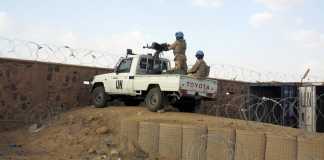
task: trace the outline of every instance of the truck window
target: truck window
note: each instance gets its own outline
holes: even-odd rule
[[[153,59],[148,59],[148,66],[147,70],[150,70],[148,71],[153,70]]]
[[[117,68],[118,73],[129,73],[131,68],[132,60],[132,58],[127,58],[129,59],[123,59],[120,63],[118,69]]]
[[[146,70],[147,66],[147,58],[141,58],[140,63],[140,69],[142,69]]]
[[[142,57],[139,62],[139,65],[137,70],[137,74],[158,74],[163,70],[168,70],[169,68],[168,69],[169,64],[168,61],[158,60],[160,61],[155,61],[154,62],[153,57]]]
[[[164,70],[168,70],[168,63],[165,61],[163,61],[162,64],[162,68],[160,69]]]

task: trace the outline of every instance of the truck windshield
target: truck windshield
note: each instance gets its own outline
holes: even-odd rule
[[[130,58],[127,58],[129,59],[123,59],[120,63],[117,70],[119,74],[120,73],[129,73],[131,68],[132,60],[134,59]]]
[[[167,70],[168,68],[168,62],[162,60],[158,61],[154,61],[153,58],[143,57],[140,60],[139,67],[137,71],[138,74],[160,74],[162,70]]]

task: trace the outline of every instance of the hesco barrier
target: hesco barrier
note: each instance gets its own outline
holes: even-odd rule
[[[202,160],[206,159],[206,154],[207,142],[206,137],[207,139],[207,128],[206,126],[188,125],[183,125],[182,128],[183,135],[182,138],[182,159],[185,160]]]
[[[323,160],[324,158],[324,139],[323,137],[313,136],[301,136],[299,137],[298,138],[297,145],[298,151],[297,149],[298,160]]]
[[[207,141],[207,154],[208,160],[232,160],[234,159],[235,143],[235,131],[234,129],[220,128],[208,128]]]
[[[264,160],[265,158],[265,137],[264,133],[260,133],[249,131],[236,130],[235,156],[235,160],[252,160],[250,159],[257,160]]]
[[[208,128],[203,125],[176,124],[152,122],[144,121],[136,121],[128,120],[122,122],[121,131],[121,135],[128,135],[124,137],[129,139],[133,142],[137,144],[152,157],[158,156],[162,158],[174,160],[259,160],[324,160],[324,135],[304,134],[293,135],[267,132],[267,133],[254,130],[241,130],[230,128]],[[281,130],[287,130],[285,127]],[[138,137],[136,133],[139,133]]]
[[[160,126],[159,145],[159,153],[161,157],[170,159],[174,160],[178,160],[181,159],[182,155],[182,130],[182,125],[178,124],[171,124],[161,123]]]
[[[296,137],[286,135],[282,135],[280,136],[276,135],[266,134],[266,148],[267,148],[265,156],[266,156],[266,160],[296,160],[297,158],[297,144]]]
[[[149,154],[151,157],[152,158],[157,157],[159,152],[159,132],[160,128],[158,124],[153,122],[141,122],[139,126],[139,144],[145,152]]]

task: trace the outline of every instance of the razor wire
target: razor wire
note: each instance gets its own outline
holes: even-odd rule
[[[286,123],[284,118],[290,110],[291,112],[290,107],[295,107],[292,109],[297,109],[297,98],[293,97],[294,98],[279,99],[263,97],[259,97],[251,95],[238,95],[234,96],[225,103],[221,103],[216,101],[208,101],[204,102],[203,106],[204,108],[204,112],[209,115],[214,115],[229,118],[233,118],[251,121],[254,121],[266,123],[270,123],[280,125],[285,125]],[[297,115],[289,112],[293,117],[293,118],[297,119]],[[289,103],[289,108],[285,106],[283,105]]]
[[[68,64],[96,67],[109,68],[113,67],[116,62],[119,58],[120,54],[115,54],[105,51],[100,51],[88,49],[75,49],[70,46],[66,45],[55,45],[43,43],[40,43],[32,41],[28,41],[16,39],[11,39],[3,37],[0,37],[0,57],[5,58],[10,58],[36,61],[53,63]]]
[[[210,101],[204,101],[202,105],[202,113],[215,116],[233,119],[237,119],[230,122],[223,121],[222,124],[217,124],[217,128],[219,128],[230,131],[233,131],[234,138],[229,136],[225,137],[223,131],[212,132],[201,136],[208,136],[207,144],[216,144],[219,148],[218,153],[222,152],[224,157],[225,156],[230,159],[234,159],[234,157],[238,156],[242,159],[253,159],[254,150],[247,145],[251,144],[237,140],[237,135],[241,130],[245,136],[255,137],[259,136],[267,139],[268,135],[274,135],[285,139],[289,137],[291,141],[296,141],[296,137],[302,137],[306,135],[312,137],[321,135],[317,133],[304,132],[301,130],[294,130],[290,128],[299,128],[300,118],[300,113],[299,98],[297,97],[276,98],[266,97],[261,97],[254,95],[245,94],[243,95],[234,95],[229,97],[225,103],[216,100]],[[321,107],[317,107],[324,104],[324,94],[323,94],[316,97],[316,120],[324,119],[324,109]],[[194,148],[200,147],[196,145],[192,145],[191,148],[186,155],[194,155],[199,150]],[[313,152],[308,154],[306,159],[319,159],[321,156]],[[264,158],[269,155],[264,154]],[[285,141],[281,143],[288,143]],[[264,149],[266,150],[267,146]]]
[[[268,71],[262,72],[250,69],[244,67],[227,64],[213,64],[211,65],[210,66],[210,76],[216,78],[223,79],[240,81],[253,82],[300,82],[301,80],[302,75],[296,74],[290,74],[275,72],[270,72]],[[317,82],[324,81],[322,77],[315,75],[311,74],[303,81],[306,82]]]
[[[200,113],[203,114],[234,119],[243,120],[247,122],[259,122],[262,124],[270,124],[287,127],[298,128],[300,123],[299,110],[300,112],[299,99],[296,97],[290,97],[281,99],[275,98],[259,97],[251,95],[236,95],[238,96],[233,96],[226,101],[222,102],[216,100],[208,101],[203,101]],[[40,123],[52,121],[57,119],[59,115],[69,109],[64,106],[57,105],[53,104],[37,104],[27,111],[21,110],[15,110],[16,114],[8,113],[2,113],[3,117],[1,119],[2,122],[18,122],[26,124],[35,123]],[[317,110],[316,119],[324,119],[324,110]],[[321,95],[316,98],[318,104],[324,104],[324,95]],[[30,115],[22,121],[21,117],[14,115],[21,115],[24,114]],[[50,107],[42,107],[42,106],[50,105]],[[79,104],[74,104],[75,107]],[[18,106],[21,104],[14,104]],[[41,112],[40,109],[44,109]]]
[[[259,97],[251,95],[238,95],[231,98],[226,102],[224,104],[217,101],[205,101],[203,104],[203,111],[205,114],[212,115],[229,118],[234,118],[248,121],[252,121],[264,123],[268,123],[277,125],[297,128],[299,121],[299,103],[297,97],[290,97],[281,99],[275,98]],[[318,111],[317,118],[323,118],[324,114],[320,111]],[[323,101],[322,96],[318,97],[318,101]]]
[[[76,49],[71,46],[67,45],[56,45],[44,43],[40,43],[36,42],[17,39],[12,39],[0,36],[0,57],[7,58],[11,58],[36,61],[56,63],[77,65],[86,66],[108,68],[112,68],[118,60],[121,54],[108,52],[109,51],[101,51],[89,49]],[[275,72],[263,72],[257,71],[243,67],[227,64],[212,64],[210,71],[210,76],[214,78],[233,80],[243,81],[250,82],[269,82],[273,81],[280,82],[293,82],[301,80],[302,75],[294,74],[286,74]],[[324,80],[320,77],[315,75],[311,75],[304,81],[309,81],[316,82]]]

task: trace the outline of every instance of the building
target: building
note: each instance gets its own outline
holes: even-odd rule
[[[267,83],[256,83],[250,84],[249,89],[249,94],[252,99],[250,105],[245,111],[248,119],[262,122],[294,127],[303,128],[309,131],[314,132],[324,132],[324,83],[290,83],[272,82]]]

